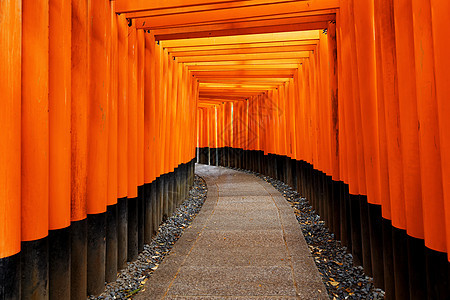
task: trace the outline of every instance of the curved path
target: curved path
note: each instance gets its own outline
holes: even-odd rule
[[[291,207],[281,194],[268,183],[252,175],[220,167],[196,165],[196,173],[205,179],[208,187],[208,196],[201,211],[150,279],[142,292],[137,295],[136,299],[328,299],[326,291],[302,234]]]

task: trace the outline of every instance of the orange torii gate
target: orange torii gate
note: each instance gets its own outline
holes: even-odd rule
[[[171,0],[44,0],[11,0],[0,3],[0,70],[2,98],[0,105],[0,284],[0,299],[79,299],[99,292],[149,242],[160,224],[185,197],[193,181],[194,161],[253,170],[285,181],[307,198],[332,230],[378,287],[382,287],[390,299],[445,299],[449,297],[450,201],[450,149],[449,54],[450,39],[445,28],[450,9],[448,0]]]

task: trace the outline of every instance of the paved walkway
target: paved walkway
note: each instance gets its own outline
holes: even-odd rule
[[[201,211],[191,225],[177,242],[172,250],[152,276],[144,290],[134,299],[328,299],[326,292],[295,217],[292,209],[283,196],[269,184],[252,175],[224,168],[201,165],[196,165],[196,173],[205,179],[208,187],[208,196]]]

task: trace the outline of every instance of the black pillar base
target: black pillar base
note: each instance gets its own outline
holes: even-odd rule
[[[85,299],[87,295],[87,219],[83,219],[83,220],[72,222],[70,227],[71,231],[71,286],[70,299],[75,300],[81,299]]]
[[[409,276],[408,272],[407,239],[406,231],[393,227],[392,230],[393,252],[393,256],[395,277],[395,299],[409,299]]]
[[[175,171],[168,173],[168,217],[170,217],[174,211],[176,206],[176,205],[174,202],[176,198],[175,195],[175,184],[174,186],[175,178]]]
[[[340,205],[341,198],[340,191],[342,182],[336,181],[331,181],[331,194],[330,198],[331,202],[331,209],[332,219],[331,221],[334,235],[335,235],[336,240],[340,240],[341,239],[340,228],[341,219],[340,218],[341,212],[340,214],[341,204]]]
[[[383,242],[383,250],[384,272],[384,290],[386,294],[386,299],[395,299],[395,284],[394,261],[393,255],[392,232],[392,225],[391,221],[383,218],[382,220]]]
[[[361,235],[361,231],[360,208],[360,199],[359,195],[350,195],[349,199],[350,203],[351,230],[352,250],[353,260],[356,265],[362,266],[363,260],[362,246]]]
[[[151,184],[150,191],[151,202],[152,206],[152,239],[155,235],[156,236],[159,225],[159,209],[158,198],[159,200],[158,193],[158,185],[159,179],[155,179]]]
[[[427,299],[427,279],[426,266],[425,249],[424,240],[415,238],[408,236],[407,239],[408,256],[409,284],[409,294],[411,300],[418,300]]]
[[[71,257],[70,228],[68,227],[61,229],[49,231],[49,299],[70,299],[70,282],[71,270],[70,272]]]
[[[152,184],[147,182],[144,186],[144,208],[145,212],[144,229],[144,243],[146,244],[150,244],[152,239],[153,231],[153,209],[152,204],[153,206],[151,194]]]
[[[38,240],[22,242],[21,249],[21,295],[22,299],[48,299],[49,277],[48,276],[48,237],[46,237]]]
[[[144,233],[145,226],[144,228],[145,217],[145,213],[144,192],[144,186],[142,185],[138,187],[137,210],[138,224],[138,252],[142,251],[144,247],[144,237],[145,231]]]
[[[114,204],[107,207],[107,217],[106,238],[106,259],[105,278],[106,282],[110,282],[115,281],[117,277],[118,265],[118,204]]]
[[[134,198],[128,198],[128,232],[127,237],[128,235],[127,252],[127,261],[131,262],[137,258],[138,254],[138,197]]]
[[[163,179],[164,184],[163,189],[163,221],[165,221],[169,216],[169,181],[170,179],[168,174],[164,174],[163,176],[164,180]]]
[[[428,299],[446,299],[444,300],[450,299],[449,272],[449,263],[447,259],[447,253],[435,251],[425,247],[426,265]]]
[[[372,269],[374,285],[379,288],[384,289],[384,274],[383,251],[380,250],[383,249],[382,215],[381,206],[368,203],[369,221],[369,229],[371,249]]]
[[[360,209],[361,231],[362,250],[363,260],[363,265],[366,275],[372,276],[372,264],[371,253],[369,219],[369,211],[368,207],[367,196],[361,194],[360,199]]]
[[[127,260],[128,254],[128,197],[118,199],[117,205],[118,209],[117,235],[118,241],[118,259],[117,266],[118,264],[118,269],[122,269],[126,267]]]
[[[19,300],[21,293],[21,276],[20,253],[16,254],[8,257],[0,258],[0,299],[9,300]]]
[[[106,211],[105,213],[95,214],[89,214],[87,218],[88,222],[88,227],[87,236],[88,240],[87,251],[87,293],[94,296],[99,294],[104,290],[105,276],[106,243]]]

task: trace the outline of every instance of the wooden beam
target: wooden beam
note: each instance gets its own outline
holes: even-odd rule
[[[166,48],[169,53],[182,52],[192,52],[197,51],[198,53],[202,53],[202,51],[220,50],[243,49],[263,48],[282,47],[308,46],[309,46],[318,44],[318,40],[312,39],[307,40],[291,41],[287,41],[281,42],[275,41],[260,43],[249,43],[233,44],[225,45],[227,44],[217,45],[205,45],[201,46],[179,47],[172,47]]]
[[[297,23],[277,25],[267,26],[252,27],[248,28],[232,29],[217,30],[213,31],[193,32],[178,33],[174,34],[159,35],[155,35],[155,40],[164,40],[185,39],[207,37],[233,36],[238,35],[258,34],[269,33],[292,31],[296,31],[325,29],[328,25],[328,21],[317,21],[319,22],[303,23]]]
[[[199,84],[206,83],[220,83],[241,84],[269,84],[279,85],[289,81],[289,79],[281,78],[218,78],[220,79],[212,78],[201,78],[203,79],[199,79]]]
[[[219,99],[223,100],[226,99],[238,101],[241,100],[245,100],[249,98],[246,96],[241,96],[217,95],[202,95],[204,96],[200,96],[199,99],[201,98],[204,99],[206,98],[211,99]]]
[[[237,61],[256,60],[279,59],[290,59],[309,58],[311,51],[300,51],[298,52],[271,53],[264,53],[242,54],[216,55],[195,56],[179,57],[178,56],[176,60],[179,62],[195,62],[218,61]]]
[[[268,88],[235,88],[229,87],[231,88],[227,88],[223,87],[225,88],[200,88],[200,95],[209,94],[209,93],[224,94],[224,93],[230,95],[245,95],[250,94],[252,95],[256,93],[257,94],[268,90]]]
[[[152,29],[166,29],[193,26],[212,25],[216,25],[234,22],[245,22],[269,20],[276,18],[288,18],[306,16],[329,14],[335,14],[338,9],[334,8],[315,11],[303,11],[297,12],[295,11],[280,15],[274,16],[257,16],[238,19],[207,22],[202,22],[198,24],[180,25],[176,25],[154,26],[148,27]],[[126,17],[129,19],[135,19],[149,17],[159,16],[192,12],[207,11],[229,9],[233,7],[223,7],[219,8],[219,5],[212,6],[212,5],[205,6],[189,7],[182,7],[173,9],[155,10],[126,13]],[[296,0],[277,0],[272,2],[282,3],[298,1]],[[260,0],[246,0],[246,3],[256,3]],[[243,5],[248,7],[254,5]]]
[[[160,41],[161,45],[166,48],[173,47],[200,46],[219,45],[246,44],[253,43],[251,44],[270,42],[276,41],[280,42],[291,41],[316,40],[319,40],[319,30],[312,30],[310,31],[300,31],[276,33],[259,34],[251,35],[232,36],[208,38],[204,38],[184,39],[176,40]]]
[[[255,77],[259,76],[263,78],[267,76],[276,77],[280,77],[282,78],[286,76],[290,77],[294,74],[289,70],[238,70],[236,71],[193,71],[192,74],[196,77],[221,77],[225,78],[230,76],[234,76],[238,78],[242,76],[246,77],[248,76]]]
[[[237,7],[280,2],[288,2],[293,0],[255,0],[251,1],[247,0],[216,0],[212,1],[208,0],[154,0],[150,1],[146,0],[116,0],[116,12],[121,13],[129,13],[136,12],[150,15],[155,14],[160,14],[162,10],[167,13],[168,10],[180,10],[183,12],[193,11],[218,9],[230,7]]]
[[[204,103],[208,103],[208,102],[212,103],[225,102],[243,102],[247,100],[243,99],[230,99],[212,98],[199,98],[199,102]]]
[[[204,66],[200,65],[190,66],[187,68],[191,71],[210,71],[217,70],[215,71],[226,70],[240,70],[244,69],[248,70],[275,69],[289,69],[293,70],[297,69],[300,65],[301,64],[282,64],[278,65],[275,64],[271,65],[214,65]]]
[[[231,54],[247,54],[256,53],[293,52],[308,51],[312,51],[316,50],[316,45],[301,45],[297,46],[289,46],[267,47],[262,47],[235,49],[223,49],[200,51],[180,51],[171,53],[169,52],[172,56],[180,57],[193,56],[220,55]]]
[[[265,5],[255,6],[234,7],[229,9],[198,11],[175,14],[161,15],[135,19],[137,28],[142,28],[149,24],[155,27],[182,25],[191,25],[208,22],[221,22],[231,20],[265,16],[265,17],[270,16],[278,17],[281,15],[296,12],[317,11],[326,10],[339,8],[339,0],[309,0],[305,1],[298,1],[275,3]],[[119,6],[116,11],[120,12]],[[117,0],[121,2],[126,0]]]
[[[221,88],[225,87],[236,88],[267,88],[276,87],[280,84],[273,84],[275,83],[267,84],[269,83],[264,84],[258,83],[249,83],[245,84],[233,83],[218,83],[203,82],[199,83],[199,88]]]
[[[295,65],[301,64],[309,58],[300,58],[298,59],[269,59],[253,60],[241,61],[243,60],[237,61],[205,61],[201,62],[197,61],[195,62],[187,62],[183,63],[188,67],[193,66],[200,66],[223,65],[237,66],[244,65],[253,65],[251,66],[260,65],[272,65],[293,64],[297,64]]]

